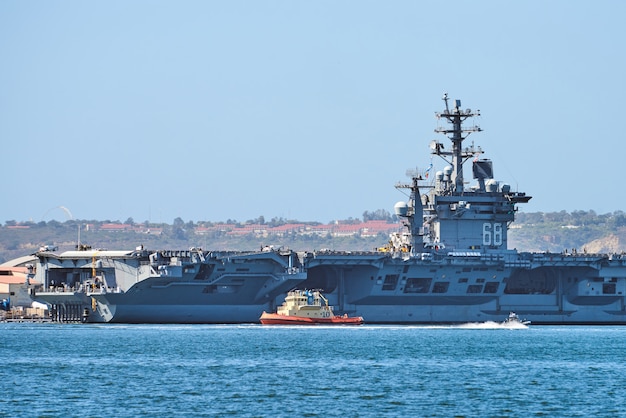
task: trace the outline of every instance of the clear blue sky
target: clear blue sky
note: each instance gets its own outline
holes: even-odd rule
[[[54,1],[4,0],[0,2],[0,133],[2,154],[0,221],[66,220],[65,206],[76,219],[170,222],[179,217],[186,221],[285,217],[304,221],[360,218],[365,210],[388,209],[406,197],[394,188],[395,182],[407,180],[406,169],[429,166],[429,142],[436,137],[434,112],[443,110],[442,93],[461,99],[464,108],[480,109],[483,132],[470,136],[494,162],[495,178],[533,196],[531,203],[519,206],[523,212],[591,210],[601,213],[626,210],[624,184],[626,81],[626,2],[620,1],[292,1]],[[446,164],[435,158],[436,169]]]

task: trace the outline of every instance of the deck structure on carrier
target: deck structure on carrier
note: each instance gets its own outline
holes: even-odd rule
[[[52,317],[59,321],[146,323],[233,323],[256,322],[261,312],[273,308],[275,298],[283,298],[287,291],[306,279],[302,264],[302,255],[289,250],[268,249],[256,252],[209,252],[198,249],[179,251],[149,251],[140,247],[133,251],[111,251],[101,250],[71,251],[58,254],[46,251],[37,253],[39,261],[35,273],[44,283],[43,291],[36,292],[35,299],[46,302],[52,307]]]
[[[432,176],[431,169],[411,171],[410,182],[395,187],[408,190],[408,200],[395,204],[395,212],[404,223],[404,230],[392,236],[388,246],[369,252],[320,251],[300,253],[277,251],[233,254],[195,250],[180,252],[109,252],[105,251],[73,252],[57,255],[47,252],[37,253],[36,278],[54,291],[37,294],[37,298],[60,307],[73,303],[80,307],[84,319],[90,321],[143,322],[256,322],[263,311],[273,311],[282,301],[289,290],[296,288],[322,289],[337,314],[364,317],[368,323],[456,323],[497,321],[513,310],[535,324],[626,324],[626,259],[623,255],[531,253],[507,249],[508,230],[519,204],[527,203],[531,197],[496,179],[492,161],[481,157],[484,150],[474,145],[464,145],[467,135],[482,131],[476,124],[467,125],[479,112],[461,108],[460,100],[452,101],[444,94],[445,109],[435,116],[445,123],[434,131],[450,139],[449,145],[437,140],[430,143],[431,158],[440,157],[446,165]],[[474,185],[467,184],[463,166],[470,163]]]

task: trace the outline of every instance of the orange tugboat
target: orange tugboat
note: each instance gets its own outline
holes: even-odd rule
[[[348,317],[347,315],[339,316],[334,315],[332,308],[328,303],[328,301],[318,290],[294,290],[289,292],[283,304],[277,309],[277,313],[271,313],[263,312],[260,318],[260,322],[265,325],[314,325],[318,324],[331,325],[360,325],[364,322],[362,317]]]

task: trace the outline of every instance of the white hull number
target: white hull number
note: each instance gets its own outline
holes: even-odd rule
[[[503,241],[503,229],[501,223],[483,223],[483,246],[498,246],[502,245]]]

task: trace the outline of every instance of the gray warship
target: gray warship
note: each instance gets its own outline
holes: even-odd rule
[[[307,279],[302,262],[302,253],[268,247],[258,252],[206,251],[199,249],[149,251],[140,246],[131,251],[86,250],[65,252],[58,254],[48,251],[38,251],[33,275],[34,281],[43,283],[43,291],[36,292],[32,299],[49,304],[52,319],[61,322],[179,323],[242,323],[257,322],[262,312],[272,306],[279,295],[283,295]]]
[[[44,285],[33,297],[50,305],[55,319],[94,322],[157,323],[257,323],[262,311],[274,311],[290,289],[322,289],[336,313],[363,317],[367,324],[451,324],[473,322],[500,321],[513,311],[536,324],[626,324],[626,256],[614,254],[523,252],[508,248],[508,230],[519,206],[532,198],[495,179],[492,161],[481,157],[484,153],[480,147],[463,144],[469,134],[482,131],[473,121],[480,112],[462,108],[459,100],[450,100],[446,94],[443,98],[446,108],[435,116],[445,124],[434,130],[448,139],[450,144],[435,140],[430,143],[431,156],[443,159],[447,165],[440,171],[431,174],[432,167],[410,171],[410,181],[395,187],[408,190],[408,201],[397,202],[393,208],[403,224],[403,231],[392,235],[388,245],[369,252],[313,251],[297,252],[270,248],[255,252],[213,252],[196,249],[185,251],[148,251],[141,248],[131,251],[75,251],[58,254],[48,251],[38,251],[31,277]],[[465,181],[464,166],[470,164],[474,184]]]

